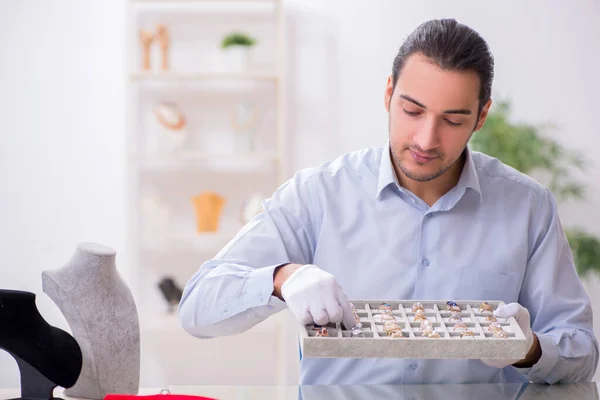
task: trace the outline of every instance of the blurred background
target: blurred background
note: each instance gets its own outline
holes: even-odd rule
[[[394,57],[404,37],[425,20],[451,16],[477,30],[488,42],[496,59],[493,117],[470,145],[499,158],[550,186],[560,201],[559,212],[577,260],[579,272],[594,305],[596,332],[600,334],[600,243],[600,182],[598,112],[600,85],[600,2],[596,0],[558,1],[441,1],[191,0],[20,1],[0,0],[0,248],[2,256],[0,287],[36,292],[38,309],[49,323],[69,331],[69,326],[56,305],[41,290],[41,271],[60,268],[69,260],[79,243],[89,241],[107,245],[117,252],[117,267],[132,289],[140,316],[142,348],[141,386],[212,384],[296,384],[298,375],[298,350],[293,321],[285,311],[243,334],[205,341],[192,338],[180,329],[174,312],[178,291],[204,261],[212,257],[257,211],[257,204],[298,169],[313,166],[352,150],[385,144],[388,129],[382,94]],[[17,365],[9,355],[0,351],[0,387],[17,387],[19,380]]]

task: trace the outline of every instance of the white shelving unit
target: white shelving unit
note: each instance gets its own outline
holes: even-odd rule
[[[151,387],[189,384],[285,384],[289,351],[284,348],[285,337],[289,337],[285,313],[270,318],[244,334],[207,340],[196,339],[185,333],[157,287],[161,278],[170,276],[182,288],[203,262],[213,257],[243,226],[239,216],[243,201],[254,192],[269,196],[284,180],[285,119],[284,104],[285,65],[284,40],[284,20],[281,0],[130,0],[128,4],[129,24],[128,31],[129,67],[127,160],[128,170],[128,278],[137,302],[142,338],[142,362],[141,385]],[[187,140],[175,150],[163,148],[155,137],[160,133],[152,110],[161,102],[174,103],[186,118]],[[223,68],[220,42],[224,35],[234,31],[248,33],[258,40],[247,70],[233,71]],[[190,198],[206,191],[218,193],[226,199],[217,231],[213,233],[197,233],[195,211]],[[241,101],[256,107],[255,148],[239,151],[230,118],[232,108]],[[158,23],[166,26],[169,37],[169,68],[161,71],[159,46],[153,45],[150,70],[142,70],[142,48],[139,38],[140,29],[154,31]],[[253,360],[270,366],[262,369],[246,367]],[[229,354],[242,349],[244,354]],[[144,207],[151,202],[155,208]]]

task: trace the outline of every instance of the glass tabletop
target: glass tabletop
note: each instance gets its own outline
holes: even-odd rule
[[[174,386],[169,388],[170,392],[210,397],[221,400],[286,399],[311,400],[353,400],[376,399],[380,400],[391,399],[407,400],[436,399],[448,400],[453,399],[482,399],[486,400],[515,399],[542,399],[546,400],[559,399],[599,399],[598,384],[590,382],[549,385],[510,383],[495,384],[399,385],[329,385],[289,386]]]
[[[441,400],[464,399],[503,400],[508,399],[538,399],[551,400],[580,399],[584,400],[599,399],[598,383],[579,383],[547,385],[512,383],[500,384],[455,384],[439,385],[435,384],[409,385],[356,385],[272,386],[213,386],[209,385],[195,386],[170,386],[166,388],[170,394],[182,394],[202,396],[220,400],[360,400],[370,399],[385,400],[389,399],[402,400],[443,399]],[[20,390],[15,388],[11,389],[0,389],[0,399],[9,399],[19,397]],[[154,389],[144,388],[139,391],[139,396],[158,394],[165,389]],[[80,400],[76,398],[65,396],[62,389],[57,388],[54,395],[67,400]],[[164,400],[169,400],[167,395]]]

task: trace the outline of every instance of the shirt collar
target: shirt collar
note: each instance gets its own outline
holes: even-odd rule
[[[466,192],[467,188],[471,188],[478,194],[481,202],[481,192],[479,180],[477,173],[475,164],[472,156],[472,152],[467,145],[465,149],[465,163],[458,182],[455,188],[455,191]],[[392,163],[390,153],[390,145],[388,141],[382,152],[380,163],[377,190],[376,197],[379,201],[382,192],[386,187],[392,184],[396,184],[398,187],[400,186],[394,169]]]

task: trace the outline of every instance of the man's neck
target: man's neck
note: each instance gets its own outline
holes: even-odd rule
[[[466,160],[466,153],[464,152],[450,169],[440,176],[432,180],[423,182],[414,180],[409,178],[405,175],[394,165],[394,169],[400,185],[414,194],[421,199],[431,207],[435,203],[458,183]]]

